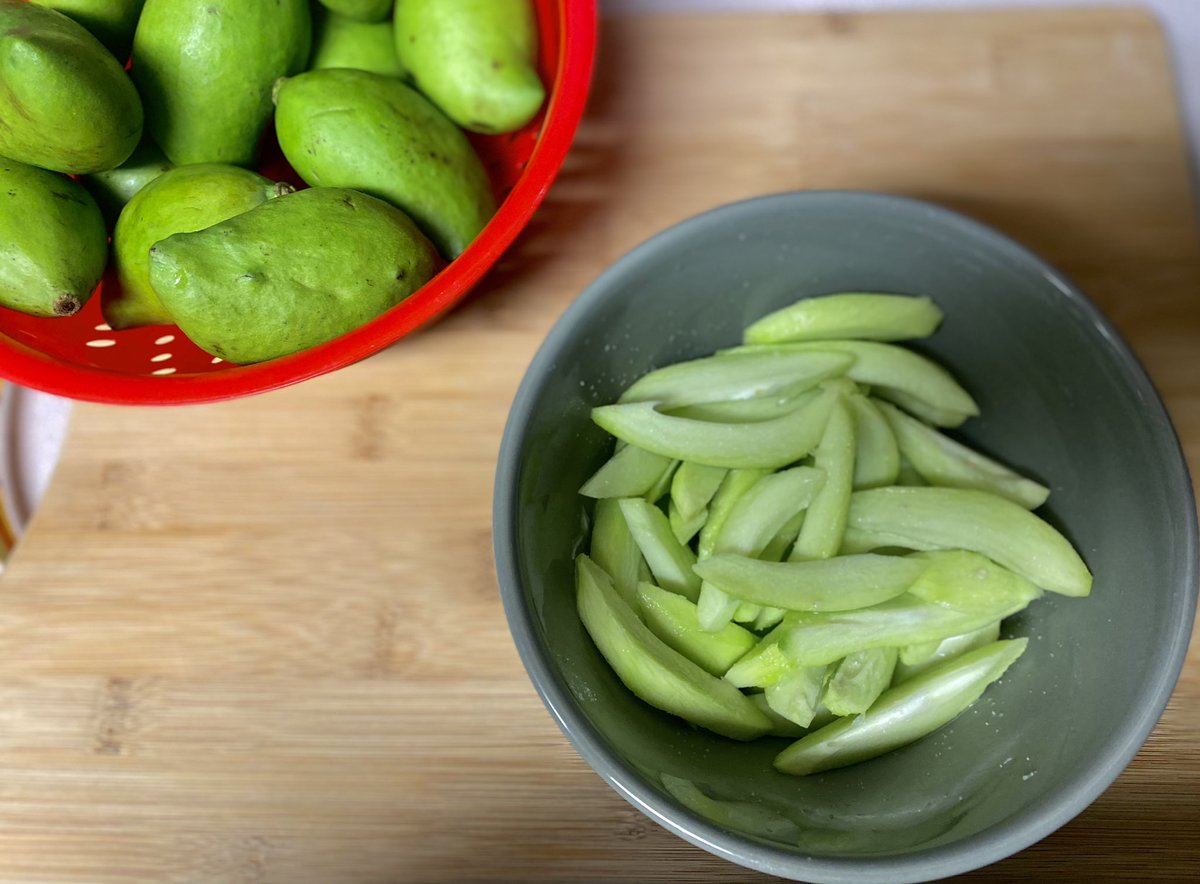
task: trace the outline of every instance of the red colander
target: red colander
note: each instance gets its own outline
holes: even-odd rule
[[[499,206],[497,213],[468,248],[415,294],[369,323],[326,343],[297,354],[254,365],[238,366],[221,361],[197,348],[174,326],[162,325],[112,332],[101,315],[99,289],[80,313],[68,318],[38,318],[0,307],[0,376],[19,384],[66,397],[110,403],[158,405],[216,401],[258,393],[293,384],[351,364],[378,351],[439,316],[468,293],[526,225],[561,167],[582,115],[590,82],[596,39],[596,0],[534,0],[539,33],[539,70],[549,96],[540,114],[519,132],[496,136],[470,136],[489,173]],[[271,138],[264,144],[262,170],[267,176],[301,185]],[[99,287],[114,283],[109,273]]]

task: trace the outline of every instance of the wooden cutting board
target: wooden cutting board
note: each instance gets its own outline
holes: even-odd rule
[[[0,880],[7,882],[275,882],[325,884],[413,881],[760,880],[671,836],[627,805],[576,756],[533,693],[507,634],[489,553],[491,480],[506,409],[536,346],[567,304],[607,264],[650,234],[689,215],[739,197],[797,188],[869,188],[933,199],[995,225],[1057,263],[1092,295],[1133,344],[1168,402],[1194,467],[1200,467],[1200,247],[1169,67],[1158,26],[1137,11],[833,16],[722,15],[620,18],[606,21],[592,106],[561,178],[525,236],[472,299],[439,325],[360,365],[279,393],[214,406],[142,410],[80,405],[52,491],[0,585]],[[1200,865],[1200,661],[1196,644],[1171,706],[1139,758],[1099,802],[1056,835],[978,877],[1136,880],[1194,877]]]

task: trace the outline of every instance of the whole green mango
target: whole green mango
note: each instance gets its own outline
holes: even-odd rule
[[[465,135],[426,99],[399,80],[357,70],[327,69],[308,72],[281,82],[276,89],[276,131],[281,149],[297,173],[310,185],[353,188],[388,201],[406,212],[450,259],[459,255],[482,229],[496,209],[487,174]]]
[[[331,11],[346,17],[360,21],[377,22],[385,20],[392,9],[393,0],[319,0],[320,4]]]
[[[32,0],[37,4],[61,12],[79,23],[105,45],[119,61],[123,62],[128,59],[134,31],[145,0]]]
[[[301,351],[355,329],[402,301],[432,277],[437,261],[435,250],[405,214],[387,203],[349,189],[318,187],[290,194],[202,231],[176,234],[155,245],[150,253],[151,283],[180,329],[203,350],[236,364],[254,363]]]
[[[174,320],[159,299],[150,282],[150,248],[173,234],[201,230],[253,209],[270,199],[293,190],[290,185],[275,183],[253,172],[236,166],[216,164],[198,164],[174,168],[162,174],[134,196],[120,216],[113,235],[114,261],[121,287],[111,294],[106,285],[101,306],[106,320],[115,331],[145,325],[170,323]]]
[[[61,175],[0,157],[0,304],[27,313],[40,316],[65,316],[75,314],[90,298],[104,272],[107,256],[107,235],[101,213],[89,194],[77,183]]]
[[[96,200],[109,224],[115,223],[125,205],[147,184],[172,167],[159,148],[148,138],[144,138],[125,162],[113,169],[88,175],[83,180],[84,185]]]
[[[141,101],[130,79],[109,51],[79,24],[59,12],[16,0],[0,0],[0,154],[18,161],[63,173],[84,174],[112,168],[123,162],[135,148],[142,134],[143,112]]]
[[[174,164],[215,163],[250,165],[255,161],[259,139],[271,112],[271,88],[277,78],[303,70],[311,47],[311,15],[306,0],[147,0],[134,36],[132,75],[145,101],[148,131]]]
[[[531,120],[543,103],[545,91],[535,67],[537,44],[536,24],[529,0],[397,0],[394,21],[397,51],[408,78],[448,116],[461,127],[481,133],[515,132]]]
[[[399,77],[402,73],[395,47],[391,22],[362,22],[319,8],[314,19],[313,53],[309,65],[310,69],[333,68],[351,68],[373,72],[386,76]]]

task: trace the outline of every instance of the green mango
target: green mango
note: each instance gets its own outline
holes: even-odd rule
[[[204,351],[237,364],[260,362],[310,348],[360,326],[404,300],[433,276],[437,260],[434,248],[405,214],[387,203],[349,189],[318,187],[290,194],[202,231],[176,234],[155,245],[150,251],[151,283],[180,329]]]
[[[319,0],[320,5],[333,12],[351,19],[368,22],[379,22],[387,19],[393,5],[393,0]]]
[[[123,208],[145,185],[173,167],[150,138],[144,138],[126,161],[116,168],[86,176],[82,182],[96,200],[109,224],[115,224]]]
[[[545,99],[545,90],[536,70],[537,30],[530,0],[397,0],[394,18],[396,47],[407,77],[451,119],[464,129],[484,133],[503,133],[518,130],[533,118]]]
[[[277,78],[304,70],[311,46],[311,18],[307,0],[147,0],[134,37],[132,75],[146,103],[147,129],[174,164],[223,163],[249,166],[255,162],[259,139],[271,113],[271,88]]]
[[[362,22],[320,9],[314,17],[313,53],[309,65],[310,69],[333,68],[350,68],[368,71],[391,77],[400,77],[402,72],[395,48],[392,26],[389,22]]]
[[[310,185],[349,187],[389,201],[407,213],[436,244],[448,259],[458,256],[485,225],[496,209],[487,174],[465,135],[421,95],[398,80],[363,71],[326,68],[281,81],[276,88],[276,131],[281,149],[297,173]]]
[[[132,153],[142,135],[143,115],[142,103],[130,79],[110,52],[79,24],[59,12],[17,0],[0,0],[0,155],[46,169],[73,174],[84,174],[117,167]]]
[[[114,330],[173,322],[171,314],[164,308],[150,282],[150,249],[158,242],[174,234],[201,230],[248,211],[275,197],[293,191],[292,185],[275,183],[253,172],[236,166],[216,164],[199,164],[177,167],[162,174],[134,196],[120,216],[113,235],[114,262],[120,284],[120,289],[105,288],[101,305],[105,319]]]
[[[93,293],[105,269],[107,257],[107,235],[101,213],[93,199],[79,184],[61,175],[0,157],[0,304],[36,316],[65,316],[77,313]]]
[[[58,11],[78,22],[110,50],[117,60],[123,62],[128,59],[135,28],[145,0],[31,0],[37,4]]]

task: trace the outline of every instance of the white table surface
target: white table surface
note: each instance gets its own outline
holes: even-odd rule
[[[644,10],[731,10],[858,11],[944,8],[948,9],[1086,6],[1119,6],[1142,5],[1158,14],[1168,35],[1180,88],[1182,111],[1189,133],[1193,166],[1200,182],[1200,0],[601,0],[602,9],[615,11]],[[34,505],[47,484],[66,432],[69,412],[69,402],[37,393],[23,399],[21,418],[34,424],[21,434],[16,458],[27,473],[25,490]]]

